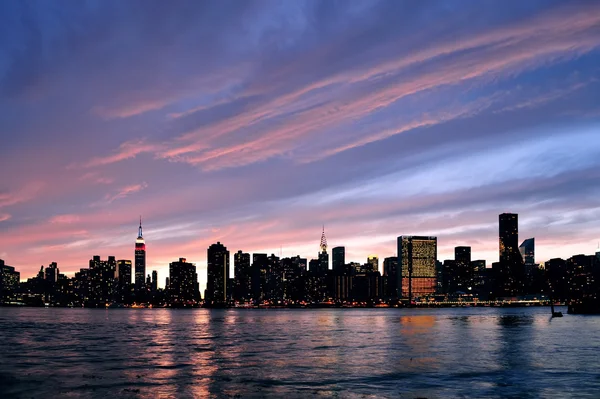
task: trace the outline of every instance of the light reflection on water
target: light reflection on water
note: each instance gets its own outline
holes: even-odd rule
[[[545,308],[498,309],[492,308],[405,310],[401,309],[221,310],[116,309],[106,310],[15,308],[0,308],[0,397],[188,398],[223,397],[361,397],[505,397],[526,398],[549,397],[600,397],[600,361],[597,355],[600,344],[600,317],[570,316],[551,321]]]

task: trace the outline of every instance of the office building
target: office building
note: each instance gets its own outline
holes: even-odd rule
[[[234,300],[243,302],[248,301],[252,298],[252,283],[251,285],[252,277],[250,255],[249,253],[245,253],[240,250],[234,254]]]
[[[179,258],[179,261],[169,263],[169,270],[168,293],[171,306],[177,307],[188,306],[193,306],[201,299],[199,291],[198,277],[195,264],[187,262],[186,258]]]
[[[207,251],[207,282],[205,294],[205,302],[208,304],[225,304],[232,295],[228,291],[228,282],[230,278],[229,265],[230,267],[230,254],[226,247],[219,242],[209,247]]]
[[[332,267],[335,274],[340,275],[345,273],[345,247],[341,246],[332,248]]]
[[[425,298],[435,294],[436,288],[436,270],[437,248],[437,237],[411,236],[401,236],[397,238],[398,261],[398,266],[400,269],[398,285],[399,297],[406,300],[411,301],[418,298]]]

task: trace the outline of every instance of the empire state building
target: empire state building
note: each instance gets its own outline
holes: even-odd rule
[[[141,217],[140,218],[140,222],[138,236],[136,240],[135,247],[135,286],[136,292],[143,288],[145,283],[146,265],[146,254],[145,241],[143,237]]]

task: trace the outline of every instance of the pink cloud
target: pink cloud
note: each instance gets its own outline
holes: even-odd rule
[[[52,217],[49,221],[54,224],[58,223],[59,224],[70,224],[78,222],[82,219],[79,215],[71,214],[62,214],[64,215],[59,215]]]
[[[12,215],[4,213],[0,213],[0,222],[6,221],[10,219]]]
[[[161,145],[149,143],[142,139],[123,142],[113,154],[102,157],[96,157],[85,164],[85,167],[92,167],[106,165],[122,161],[128,159],[134,158],[138,155],[144,153],[151,153],[157,151]]]
[[[116,192],[105,196],[105,200],[110,203],[116,200],[124,198],[130,195],[138,192],[148,187],[147,183],[144,182],[140,184],[136,184],[127,186],[120,189]]]

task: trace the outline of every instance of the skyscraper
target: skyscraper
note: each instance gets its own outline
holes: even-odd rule
[[[325,236],[324,225],[320,242],[320,253],[318,254],[319,264],[319,274],[325,274],[329,269],[329,256],[327,252],[327,241]]]
[[[123,287],[132,283],[131,278],[131,268],[132,264],[131,260],[117,260],[117,275],[119,283]]]
[[[90,297],[87,306],[96,307],[104,307],[119,299],[117,295],[118,291],[117,290],[118,285],[117,276],[117,263],[114,256],[109,256],[106,261],[101,260],[99,256],[93,256],[89,263]]]
[[[332,263],[333,271],[337,274],[342,274],[345,269],[345,247],[341,246],[332,248]]]
[[[518,252],[518,214],[505,213],[499,215],[499,259],[500,263],[508,263],[512,261],[514,257],[514,254]]]
[[[524,275],[524,263],[518,245],[518,214],[503,213],[499,217],[499,259],[498,266],[494,272],[495,282],[496,297],[513,297],[523,293]]]
[[[155,270],[152,271],[151,289],[154,293],[155,292],[158,290],[158,282],[157,271]]]
[[[234,292],[234,299],[238,301],[246,301],[252,298],[251,271],[250,253],[245,253],[240,250],[234,254],[234,283],[235,287]]]
[[[426,297],[435,294],[436,284],[437,237],[409,236],[401,236],[397,238],[398,261],[398,265],[400,269],[398,285],[399,296],[410,301],[414,298]]]
[[[452,284],[451,285],[451,292],[459,292],[468,293],[472,290],[473,282],[473,272],[471,262],[471,247],[465,246],[455,247],[455,252],[454,275],[450,276]]]
[[[535,265],[535,238],[530,238],[523,241],[523,243],[519,246],[519,250],[524,262],[525,266],[531,266]]]
[[[207,304],[225,304],[230,296],[227,287],[230,276],[229,269],[230,259],[230,254],[226,247],[219,242],[210,246],[207,251],[207,282],[205,296],[205,300]]]
[[[169,264],[169,270],[168,289],[171,306],[177,307],[194,305],[198,301],[200,300],[198,278],[195,265],[187,262],[186,258],[179,258],[179,261],[173,262]]]
[[[142,221],[140,216],[140,223],[138,232],[138,236],[136,240],[135,247],[135,289],[139,290],[143,289],[145,285],[146,267],[146,252],[145,241],[143,237],[142,226]]]

